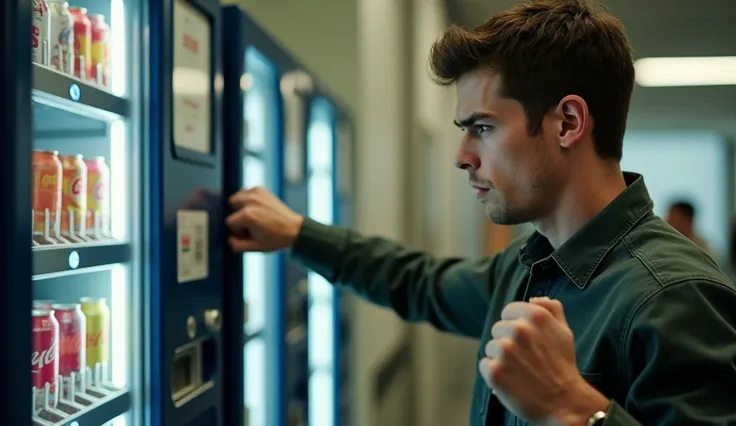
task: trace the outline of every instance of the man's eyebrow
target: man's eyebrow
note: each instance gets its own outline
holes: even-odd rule
[[[494,114],[477,112],[472,114],[465,118],[459,121],[455,120],[453,121],[456,126],[461,128],[465,128],[470,127],[480,120],[484,119],[495,118]]]

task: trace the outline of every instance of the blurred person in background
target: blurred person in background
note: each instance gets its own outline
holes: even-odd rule
[[[453,25],[431,49],[430,64],[437,83],[455,86],[458,98],[454,120],[460,129],[455,163],[469,175],[469,182],[491,221],[507,225],[532,223],[536,230],[493,257],[471,259],[434,257],[382,238],[363,236],[348,229],[326,226],[299,215],[263,188],[244,189],[230,198],[234,213],[226,220],[232,234],[228,243],[238,252],[290,249],[293,258],[343,289],[349,289],[369,301],[391,309],[407,321],[427,321],[439,330],[479,339],[478,370],[472,404],[471,425],[680,426],[736,424],[736,289],[708,255],[656,215],[642,176],[621,171],[622,144],[634,79],[633,54],[620,21],[578,0],[542,0],[520,5],[494,16],[472,32]]]
[[[666,222],[694,243],[701,248],[713,258],[716,259],[716,257],[710,246],[697,232],[695,228],[696,218],[696,210],[694,204],[685,200],[679,200],[672,203],[667,211]]]

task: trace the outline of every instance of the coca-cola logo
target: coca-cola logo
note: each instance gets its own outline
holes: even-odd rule
[[[82,192],[81,187],[82,179],[78,177],[72,182],[71,189],[71,193],[74,195],[78,195]]]
[[[62,339],[61,339],[59,347],[59,356],[64,357],[68,355],[78,355],[82,347],[82,342],[81,333],[75,333]]]
[[[53,341],[51,345],[48,349],[41,351],[34,351],[32,355],[32,371],[40,371],[46,366],[53,363],[56,359],[57,351],[57,346],[56,341]]]

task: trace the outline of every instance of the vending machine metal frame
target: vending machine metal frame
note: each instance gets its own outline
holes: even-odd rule
[[[12,419],[17,426],[30,425],[32,408],[30,395],[21,384],[31,384],[31,369],[18,367],[29,365],[29,355],[32,351],[30,310],[32,297],[31,274],[31,251],[28,243],[31,226],[31,184],[30,175],[32,142],[31,135],[31,51],[28,44],[17,42],[21,40],[28,40],[31,33],[31,0],[18,0],[1,2],[0,7],[0,17],[4,33],[1,43],[0,54],[1,58],[13,58],[13,66],[7,65],[0,67],[3,94],[0,100],[0,126],[3,130],[3,154],[0,158],[0,178],[4,183],[0,188],[0,197],[3,205],[0,209],[0,223],[4,225],[5,233],[0,243],[2,259],[0,267],[0,298],[3,304],[0,308],[0,340],[6,344],[0,354],[0,374],[4,398],[0,398],[0,416],[4,419]],[[18,179],[19,176],[29,176],[25,179]]]
[[[114,340],[126,347],[116,352],[127,365],[126,389],[109,392],[86,408],[80,407],[63,414],[55,424],[104,423],[134,408],[140,408],[141,372],[139,362],[144,354],[137,351],[143,345],[131,344],[138,341],[141,323],[137,317],[128,317],[139,308],[140,285],[127,285],[140,282],[139,257],[141,240],[139,214],[140,203],[133,199],[139,192],[142,177],[136,172],[120,198],[129,214],[118,215],[118,223],[124,225],[124,239],[90,244],[68,244],[31,248],[29,231],[32,227],[31,152],[37,142],[34,138],[45,133],[36,129],[33,102],[52,107],[54,111],[69,112],[100,120],[113,127],[116,122],[133,131],[117,148],[127,160],[140,153],[140,140],[137,133],[142,121],[132,103],[139,101],[140,75],[136,67],[126,67],[125,84],[134,86],[125,98],[39,64],[32,63],[30,45],[18,41],[31,39],[32,1],[20,0],[0,4],[4,33],[0,55],[14,59],[0,70],[3,92],[0,122],[4,130],[4,154],[0,163],[0,176],[7,184],[0,190],[3,200],[0,219],[5,225],[6,233],[0,244],[3,262],[0,274],[3,305],[0,338],[9,345],[0,354],[3,383],[6,397],[0,402],[2,423],[15,425],[32,424],[31,372],[27,369],[32,351],[30,313],[36,284],[91,271],[109,270],[119,264],[126,264],[125,282],[115,288],[126,290],[117,295],[125,297],[122,310],[132,326]],[[140,23],[140,0],[135,0],[133,6],[128,1],[126,20],[118,20],[126,39],[119,47],[128,56],[137,54],[140,40],[130,37],[129,30]],[[131,163],[138,169],[140,163],[123,161],[125,165],[115,170],[117,176],[131,174]],[[141,409],[134,414],[143,414]]]
[[[147,132],[152,142],[148,155],[152,190],[148,197],[149,237],[149,266],[152,283],[149,289],[150,359],[147,370],[152,425],[186,425],[190,426],[236,424],[243,414],[229,408],[225,401],[230,392],[228,385],[230,368],[242,364],[242,355],[233,358],[229,340],[235,323],[242,322],[242,305],[233,304],[233,280],[238,274],[238,261],[226,247],[225,218],[228,210],[227,200],[233,187],[229,181],[222,140],[222,20],[220,3],[215,0],[184,0],[181,7],[188,8],[208,22],[209,52],[208,96],[210,125],[208,153],[181,147],[175,142],[175,43],[185,43],[175,37],[175,0],[151,0],[148,8],[150,27],[150,61],[149,65],[150,121]],[[190,281],[181,281],[176,272],[181,263],[184,223],[194,217],[204,218],[196,229],[205,229],[203,240],[207,248],[205,256],[206,274]],[[186,383],[180,390],[174,389],[174,376]]]

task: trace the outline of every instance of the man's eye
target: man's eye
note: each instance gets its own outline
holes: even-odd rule
[[[475,128],[475,132],[479,135],[481,135],[493,129],[493,126],[487,125],[476,125]]]

